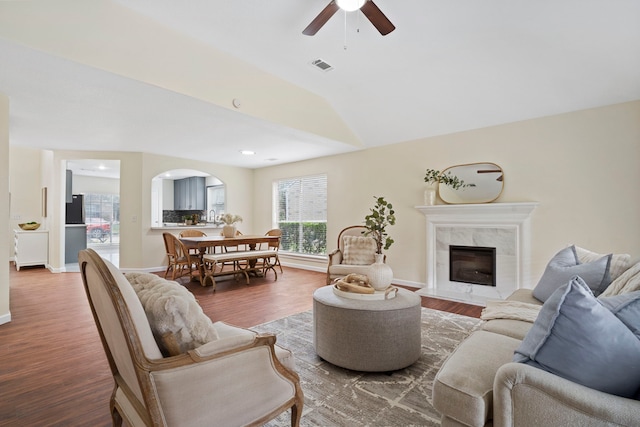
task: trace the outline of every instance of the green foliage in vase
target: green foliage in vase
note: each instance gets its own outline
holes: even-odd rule
[[[472,184],[467,184],[449,171],[445,174],[438,170],[432,169],[427,169],[424,181],[429,184],[442,183],[456,190],[467,187],[472,186]]]
[[[367,231],[363,232],[364,235],[373,237],[376,242],[377,248],[376,253],[381,254],[383,249],[386,250],[395,242],[392,238],[387,235],[386,228],[389,226],[395,224],[395,213],[391,203],[387,202],[383,197],[374,196],[376,203],[374,207],[370,209],[371,213],[365,217],[365,226]]]

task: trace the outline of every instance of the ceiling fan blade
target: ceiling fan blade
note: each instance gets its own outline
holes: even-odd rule
[[[332,0],[314,19],[303,31],[303,34],[311,36],[316,34],[326,23],[339,9],[338,5],[337,5],[335,0]]]
[[[384,36],[388,34],[393,31],[395,27],[377,6],[371,0],[367,0],[364,4],[360,9],[369,20],[380,33]]]

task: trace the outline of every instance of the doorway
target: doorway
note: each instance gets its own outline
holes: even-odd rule
[[[67,189],[75,195],[83,195],[83,224],[86,229],[78,238],[82,241],[74,243],[81,248],[85,247],[95,250],[98,254],[118,267],[119,263],[120,219],[120,160],[82,159],[67,161],[67,176],[67,180],[71,179],[71,183],[67,181]],[[77,266],[77,261],[65,262],[65,271],[73,271]]]

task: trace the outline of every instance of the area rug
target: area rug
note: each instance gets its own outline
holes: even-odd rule
[[[251,328],[259,332],[269,332],[276,335],[278,344],[292,351],[296,359],[296,368],[300,377],[305,399],[301,425],[305,427],[401,427],[440,426],[440,416],[431,405],[431,393],[434,376],[444,361],[457,345],[479,325],[480,319],[422,308],[422,354],[419,360],[409,367],[390,373],[369,373],[357,372],[337,367],[319,358],[315,353],[312,340],[313,317],[311,310]],[[286,412],[265,425],[269,427],[281,427],[290,426],[290,412]]]

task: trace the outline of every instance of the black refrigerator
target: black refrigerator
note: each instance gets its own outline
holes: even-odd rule
[[[66,224],[85,224],[84,195],[72,195],[72,199],[70,203],[66,203]]]

